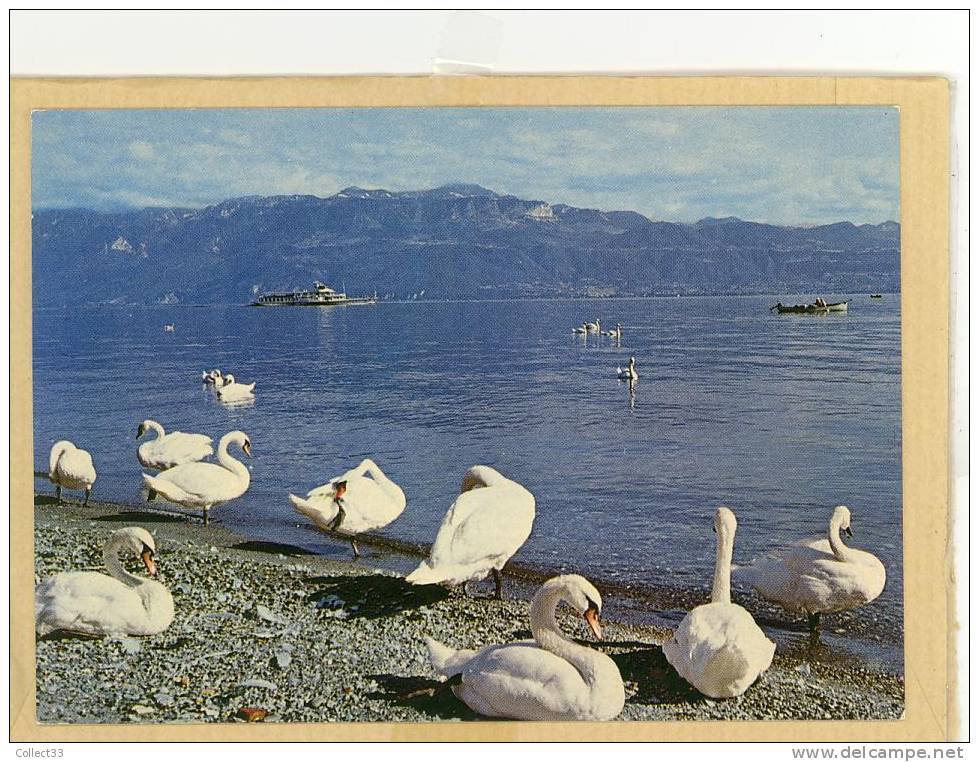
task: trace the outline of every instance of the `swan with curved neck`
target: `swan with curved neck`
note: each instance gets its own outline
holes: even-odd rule
[[[206,384],[219,386],[224,384],[222,373],[219,369],[214,369],[210,371],[202,371],[201,378],[202,376],[202,382]]]
[[[256,383],[246,384],[238,383],[235,379],[234,375],[229,373],[223,377],[223,384],[215,383],[218,398],[224,401],[237,401],[252,398]]]
[[[382,528],[394,521],[406,508],[406,498],[401,488],[387,476],[373,460],[366,458],[356,467],[312,490],[303,498],[290,493],[289,498],[296,511],[306,516],[322,529],[349,536],[355,557],[360,556],[356,542],[356,535]]]
[[[56,485],[56,495],[58,503],[62,503],[62,489],[84,490],[85,494],[83,505],[87,505],[89,500],[92,488],[97,476],[91,455],[86,451],[77,447],[71,442],[67,440],[61,440],[54,444],[49,455],[49,470],[48,477],[51,482]]]
[[[217,449],[217,463],[195,462],[176,466],[153,476],[143,473],[143,480],[146,485],[169,501],[186,507],[203,509],[204,525],[208,524],[210,507],[238,498],[246,492],[250,484],[250,473],[247,467],[228,453],[228,447],[232,444],[239,445],[246,456],[251,457],[251,445],[249,437],[242,431],[232,431],[222,436]]]
[[[731,567],[737,522],[733,513],[727,507],[719,507],[715,513],[714,530],[717,534],[715,567],[711,602],[697,607],[688,613],[676,630],[673,637],[663,645],[664,655],[681,676],[702,693],[713,698],[724,698],[742,695],[771,664],[776,645],[767,638],[746,610],[730,600]]]
[[[214,453],[211,438],[201,434],[186,433],[178,431],[166,433],[163,426],[155,420],[147,419],[140,424],[137,430],[136,439],[138,440],[149,431],[157,433],[155,438],[141,444],[137,450],[137,459],[142,466],[161,471],[186,463],[195,462],[205,459]]]
[[[617,377],[621,380],[629,380],[631,381],[638,380],[639,375],[636,369],[636,361],[634,356],[630,358],[628,366],[624,369],[620,367],[617,367]]]
[[[150,576],[156,575],[154,538],[141,527],[130,527],[115,531],[104,545],[104,563],[110,575],[93,572],[64,572],[42,581],[35,589],[35,623],[37,633],[42,636],[58,630],[93,636],[120,635],[151,635],[164,631],[172,622],[174,615],[173,599],[166,587],[156,581],[131,574],[123,567],[119,559],[120,552],[127,551],[141,558]]]
[[[530,536],[535,516],[535,498],[527,489],[488,466],[474,466],[464,475],[459,496],[449,509],[440,527],[429,556],[405,580],[412,584],[430,584],[444,582],[455,585],[483,579],[492,572],[496,586],[495,595],[498,600],[502,595],[502,568]]]
[[[601,639],[600,615],[602,603],[600,593],[580,575],[565,575],[550,579],[536,592],[530,607],[530,620],[533,639],[486,647],[478,651],[452,649],[430,638],[425,639],[433,669],[447,678],[454,694],[474,711],[485,716],[544,721],[579,720],[604,721],[616,718],[624,706],[625,696],[621,675],[614,661],[605,654],[574,642],[564,635],[556,621],[556,609],[563,600],[582,615],[596,638]]]
[[[791,612],[806,615],[811,632],[818,630],[820,614],[851,610],[872,601],[880,595],[886,583],[886,571],[880,560],[871,553],[844,545],[841,531],[852,537],[852,519],[850,510],[845,506],[837,506],[831,516],[827,536],[804,539],[779,552],[761,558],[736,572],[737,578],[754,589],[762,598],[776,603]]]

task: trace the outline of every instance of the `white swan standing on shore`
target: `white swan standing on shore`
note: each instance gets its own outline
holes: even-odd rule
[[[248,436],[243,431],[232,431],[222,436],[217,449],[217,463],[196,462],[180,465],[161,472],[157,476],[142,475],[146,485],[169,501],[186,507],[203,509],[204,525],[209,523],[209,508],[237,498],[246,492],[250,484],[250,472],[245,465],[228,454],[227,449],[230,444],[240,445],[245,455],[251,457],[251,445]]]
[[[845,546],[840,535],[841,530],[852,536],[850,510],[845,506],[837,506],[831,516],[828,537],[818,537],[802,540],[777,553],[760,558],[751,565],[736,570],[735,577],[753,588],[762,598],[776,603],[791,612],[807,615],[810,630],[816,632],[821,614],[850,610],[868,603],[880,595],[886,582],[886,571],[880,560],[871,553]]]
[[[49,480],[56,485],[56,497],[59,504],[62,500],[62,489],[84,490],[85,494],[83,505],[87,506],[93,485],[96,480],[97,476],[91,455],[86,451],[77,447],[71,442],[67,440],[62,440],[54,443],[49,456]]]
[[[488,466],[473,466],[464,476],[459,495],[444,518],[428,558],[405,578],[411,584],[430,584],[442,582],[465,585],[469,580],[482,580],[492,571],[496,585],[495,596],[500,599],[502,592],[501,569],[530,536],[535,516],[535,498],[527,489]]]
[[[137,450],[137,459],[142,466],[160,471],[184,464],[199,461],[213,455],[212,439],[206,435],[174,431],[167,434],[162,425],[151,419],[146,419],[137,428],[136,440],[140,439],[148,430],[156,433],[156,437],[140,445]]]
[[[142,527],[130,527],[117,530],[109,538],[104,548],[104,563],[111,576],[96,572],[64,572],[42,581],[35,589],[35,628],[41,637],[57,630],[92,636],[121,635],[152,635],[166,630],[174,619],[174,604],[170,592],[159,582],[129,574],[118,560],[120,551],[128,551],[141,558],[150,576],[156,576],[154,538]]]
[[[404,511],[406,504],[405,494],[398,485],[387,477],[376,463],[369,458],[363,460],[358,466],[312,490],[303,498],[290,493],[289,498],[297,512],[306,516],[320,528],[349,536],[354,555],[360,555],[355,539],[356,535],[385,527],[396,519]]]
[[[564,600],[583,616],[597,639],[602,639],[599,618],[602,603],[600,593],[585,579],[577,574],[551,578],[536,592],[530,607],[532,640],[489,646],[478,651],[452,649],[430,638],[425,639],[433,668],[446,677],[454,694],[469,707],[481,715],[522,720],[553,721],[575,720],[606,721],[616,718],[624,707],[625,695],[620,670],[609,656],[568,639],[556,624],[555,614],[558,604]]]
[[[228,374],[223,377],[223,385],[215,385],[218,398],[223,401],[238,401],[252,398],[256,383],[246,384],[237,383],[233,374]]]
[[[702,693],[713,698],[726,698],[742,695],[771,664],[776,645],[766,637],[747,610],[730,601],[731,564],[737,523],[734,515],[727,507],[719,507],[715,513],[714,529],[717,535],[715,570],[711,602],[697,607],[688,613],[676,630],[673,637],[663,645],[664,655],[681,676]]]
[[[639,375],[636,369],[636,362],[635,357],[631,357],[628,366],[624,369],[618,366],[616,370],[618,379],[623,380],[629,380],[631,381],[638,380]]]

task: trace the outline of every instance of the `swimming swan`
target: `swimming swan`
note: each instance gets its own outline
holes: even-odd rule
[[[622,333],[622,324],[618,323],[615,328],[608,331],[603,332],[603,335],[617,339],[621,339]]]
[[[425,639],[433,669],[447,677],[453,693],[470,708],[484,716],[547,721],[578,720],[603,721],[615,719],[623,709],[625,698],[623,683],[618,667],[608,655],[569,640],[560,630],[555,619],[556,607],[564,600],[583,616],[597,639],[602,639],[599,619],[602,603],[600,594],[587,580],[577,574],[551,578],[536,592],[530,607],[530,620],[533,639],[486,647],[478,651],[452,649],[430,638]]]
[[[359,556],[355,535],[381,528],[393,522],[405,510],[406,498],[400,487],[386,476],[372,459],[364,459],[358,466],[312,490],[303,498],[290,493],[289,498],[297,512],[306,516],[321,528],[349,536],[355,556]]]
[[[496,585],[495,597],[500,598],[502,593],[502,578],[500,571],[508,560],[524,543],[530,535],[535,515],[535,498],[527,489],[487,466],[473,466],[464,476],[459,495],[444,517],[428,558],[405,578],[411,584],[429,584],[441,582],[464,585],[471,580],[482,580],[492,571]]]
[[[594,322],[590,323],[587,322],[583,324],[583,328],[584,327],[588,333],[601,333],[601,326],[600,319],[596,319]]]
[[[209,520],[208,512],[211,507],[238,498],[246,492],[250,483],[250,473],[244,464],[230,456],[227,451],[229,444],[239,444],[246,456],[251,457],[251,447],[249,438],[243,431],[232,431],[222,436],[217,449],[217,463],[198,462],[179,465],[153,476],[143,473],[143,481],[147,486],[171,502],[191,508],[202,508],[205,526]]]
[[[639,375],[636,369],[636,362],[634,357],[631,356],[628,367],[624,369],[620,367],[617,367],[617,378],[621,380],[638,380]]]
[[[237,383],[233,374],[228,374],[223,377],[224,381],[223,385],[216,385],[217,397],[223,401],[235,401],[239,400],[250,399],[253,395],[256,383],[246,384]]]
[[[670,640],[663,645],[664,655],[681,676],[702,693],[713,698],[725,698],[741,695],[771,665],[776,645],[766,637],[748,611],[730,601],[731,562],[737,523],[734,515],[727,507],[719,507],[715,513],[714,529],[717,535],[717,547],[712,599],[710,603],[698,606],[687,614]]]
[[[152,419],[146,419],[137,428],[136,440],[140,439],[147,431],[154,431],[158,436],[140,445],[137,450],[137,459],[142,466],[161,471],[186,463],[197,462],[213,454],[212,439],[202,434],[187,433],[176,431],[167,434],[162,425]]]
[[[56,485],[56,495],[59,505],[62,500],[62,489],[84,490],[85,494],[83,505],[87,506],[92,488],[97,476],[91,455],[86,451],[76,447],[73,443],[67,440],[56,442],[49,453],[49,480]]]
[[[737,570],[734,577],[752,587],[761,597],[778,604],[788,611],[807,615],[810,631],[818,629],[820,614],[851,610],[872,601],[882,593],[886,579],[886,571],[880,560],[871,553],[845,546],[840,535],[841,530],[852,536],[850,510],[845,506],[837,506],[830,519],[828,537],[804,539],[775,554],[763,557],[752,564]]]
[[[219,386],[224,383],[221,371],[218,369],[214,369],[210,371],[202,371],[201,375],[203,383]]]
[[[35,589],[35,630],[41,637],[58,630],[93,636],[120,635],[152,635],[166,630],[174,619],[174,603],[171,595],[165,586],[153,580],[132,575],[125,570],[119,560],[120,551],[131,552],[142,559],[150,576],[156,576],[154,557],[155,546],[153,537],[142,527],[130,527],[117,530],[109,538],[104,547],[104,563],[111,576],[96,572],[64,572],[42,581]]]

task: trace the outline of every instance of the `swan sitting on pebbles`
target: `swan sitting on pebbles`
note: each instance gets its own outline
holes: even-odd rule
[[[56,485],[56,495],[59,505],[62,500],[62,489],[84,490],[85,494],[83,505],[87,506],[92,488],[97,476],[91,455],[86,451],[77,447],[71,442],[67,440],[61,440],[54,444],[49,454],[49,480]]]
[[[96,572],[64,572],[42,581],[35,589],[35,629],[42,637],[57,630],[92,636],[131,635],[151,635],[165,631],[174,619],[174,603],[171,595],[165,586],[154,580],[136,576],[126,571],[119,560],[119,553],[126,550],[141,558],[150,576],[156,576],[154,538],[142,527],[130,527],[115,531],[104,545],[104,562],[111,576]]]
[[[736,579],[750,585],[762,598],[776,603],[791,612],[807,615],[810,631],[817,631],[821,614],[855,609],[877,598],[883,590],[886,580],[885,568],[879,559],[871,553],[846,546],[840,535],[841,530],[852,537],[850,510],[845,506],[837,506],[829,522],[828,537],[818,537],[802,540],[777,553],[762,558],[735,572]]]
[[[747,610],[730,601],[731,566],[737,522],[733,513],[727,507],[719,507],[715,513],[714,530],[717,536],[714,582],[711,602],[697,607],[690,611],[676,629],[672,638],[663,645],[663,652],[669,662],[684,679],[705,695],[714,698],[726,698],[742,695],[770,665],[774,656],[775,644],[766,637]]]
[[[425,640],[434,669],[446,677],[454,694],[470,708],[484,716],[536,721],[564,721],[569,720],[606,721],[616,718],[624,708],[625,692],[619,668],[609,656],[568,639],[558,627],[555,617],[557,607],[563,600],[584,617],[595,637],[601,639],[600,615],[602,603],[601,595],[587,580],[577,574],[551,578],[536,592],[530,607],[530,622],[533,639],[486,647],[478,651],[452,649],[430,638]]]

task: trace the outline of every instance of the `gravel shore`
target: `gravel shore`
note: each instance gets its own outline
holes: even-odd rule
[[[38,579],[63,570],[101,569],[102,546],[109,533],[123,526],[143,526],[156,537],[159,578],[175,596],[176,619],[166,632],[152,637],[99,640],[55,635],[36,644],[37,716],[42,723],[237,722],[245,707],[266,710],[265,722],[398,721],[454,721],[479,719],[448,691],[440,691],[421,638],[427,634],[455,647],[476,647],[530,636],[526,600],[497,601],[435,586],[413,587],[392,573],[372,568],[371,550],[358,562],[342,563],[292,547],[248,540],[217,525],[208,527],[184,518],[111,504],[57,506],[49,496],[35,499],[35,569]],[[627,701],[621,720],[732,719],[897,719],[904,710],[904,680],[875,668],[812,657],[826,645],[812,644],[801,633],[788,649],[780,643],[772,668],[741,698],[717,701],[704,698],[685,683],[666,662],[659,645],[670,634],[667,629],[605,621],[605,642],[588,644],[609,653],[618,664],[626,686]],[[579,617],[566,615],[560,621],[570,637],[586,639],[587,628]],[[474,594],[489,594],[487,585]]]

